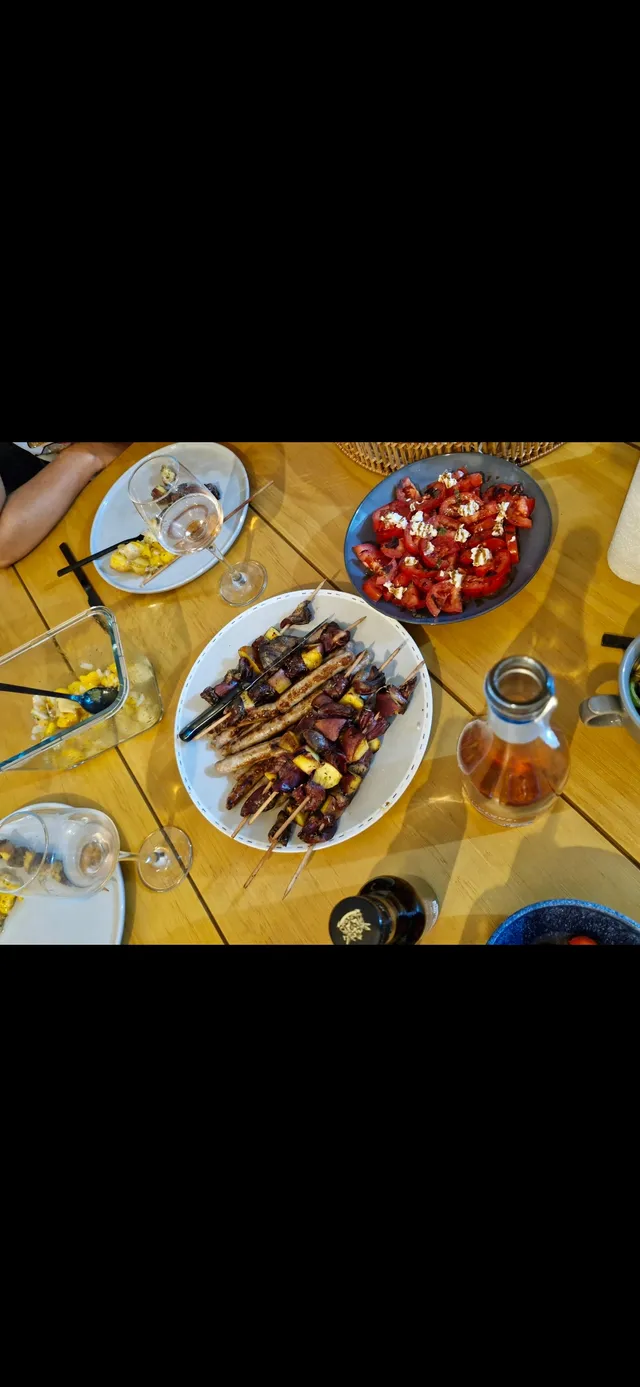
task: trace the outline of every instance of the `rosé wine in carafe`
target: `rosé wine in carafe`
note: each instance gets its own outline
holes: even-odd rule
[[[470,804],[494,822],[510,828],[528,824],[551,809],[567,783],[569,771],[569,749],[563,732],[552,725],[551,718],[557,707],[554,678],[541,663],[531,657],[508,657],[497,665],[487,677],[485,688],[488,708],[486,715],[469,723],[461,736],[458,748],[458,761],[463,774],[463,793]]]

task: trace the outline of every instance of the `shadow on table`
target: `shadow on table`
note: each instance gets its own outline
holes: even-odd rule
[[[399,833],[391,840],[384,857],[372,869],[372,878],[381,875],[396,875],[410,880],[419,890],[419,882],[428,881],[442,903],[455,872],[458,855],[465,835],[466,809],[461,796],[461,780],[455,749],[465,718],[442,721],[443,692],[437,684],[433,684],[434,716],[434,733],[419,775],[419,783],[411,786],[402,800],[402,826]]]
[[[612,864],[615,860],[610,852],[577,845],[573,847],[558,843],[556,839],[560,815],[571,811],[564,804],[559,804],[546,821],[541,835],[534,840],[529,837],[523,840],[504,882],[488,890],[479,897],[467,919],[460,941],[461,945],[484,945],[499,926],[521,907],[548,899],[579,899],[610,907],[640,922],[640,907],[632,908],[629,897],[629,887],[619,883],[613,875]],[[544,878],[541,882],[537,866],[544,861]],[[518,831],[505,829],[505,834]]]
[[[584,607],[582,569],[580,583],[575,582],[573,575],[576,553],[593,576],[603,548],[598,533],[588,527],[580,527],[568,535],[556,558],[555,568],[545,598],[539,605],[533,618],[512,641],[505,655],[530,655],[541,661],[555,677],[559,705],[558,719],[571,743],[579,721],[580,702],[590,691],[587,647],[584,630]]]

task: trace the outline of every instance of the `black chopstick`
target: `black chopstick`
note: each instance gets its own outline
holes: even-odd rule
[[[96,607],[104,605],[102,600],[97,592],[82,569],[78,569],[75,557],[72,551],[68,545],[64,543],[59,546],[62,554],[70,566],[70,571],[75,571],[75,575],[78,581],[85,593],[90,607]]]
[[[115,552],[122,545],[130,543],[143,541],[144,537],[143,533],[130,538],[131,539],[120,540],[99,552],[92,554],[57,571],[57,575],[59,578],[67,575]]]
[[[601,643],[603,647],[623,650],[627,650],[633,642],[633,638],[609,634],[605,634],[602,639]]]

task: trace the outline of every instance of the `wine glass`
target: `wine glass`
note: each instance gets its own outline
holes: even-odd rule
[[[178,557],[210,549],[225,570],[219,588],[221,597],[232,606],[243,606],[258,599],[266,587],[267,575],[263,565],[252,559],[230,566],[215,543],[224,523],[224,516],[219,500],[173,455],[163,455],[141,462],[129,481],[129,496],[148,529],[152,531],[164,549]]]
[[[118,830],[110,817],[98,810],[88,808],[76,810],[44,805],[37,810],[23,809],[5,819],[0,825],[0,890],[11,895],[46,897],[53,896],[79,900],[91,897],[105,887],[111,879],[119,862],[136,861],[141,881],[152,890],[162,892],[172,890],[182,882],[190,870],[193,862],[193,847],[186,833],[176,828],[158,828],[145,840],[138,854],[121,852]]]

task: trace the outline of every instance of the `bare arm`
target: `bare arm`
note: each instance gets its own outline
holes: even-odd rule
[[[73,444],[56,459],[43,468],[41,473],[20,487],[8,499],[0,478],[0,568],[5,569],[22,559],[48,535],[89,481],[109,464],[121,449],[101,444]]]

